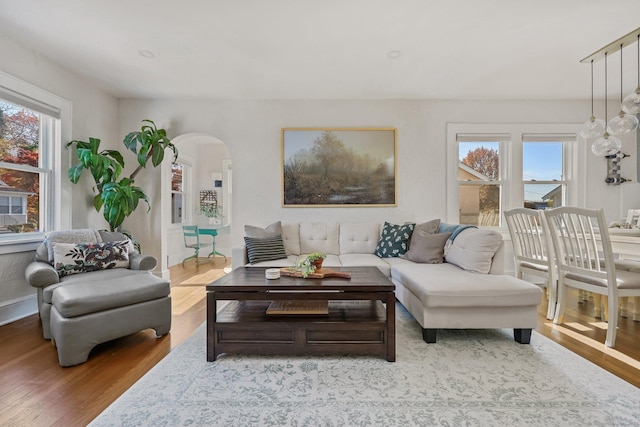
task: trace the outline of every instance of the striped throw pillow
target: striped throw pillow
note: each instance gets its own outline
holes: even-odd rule
[[[272,237],[258,238],[244,237],[246,249],[250,264],[254,264],[259,262],[282,259],[283,258],[287,258],[281,234]]]

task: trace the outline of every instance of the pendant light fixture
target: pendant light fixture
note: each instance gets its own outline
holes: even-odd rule
[[[593,66],[593,58],[590,63],[591,67],[591,116],[589,120],[584,123],[580,133],[581,136],[587,139],[596,138],[600,136],[604,133],[606,126],[605,121],[601,119],[597,119],[594,115],[594,89]]]
[[[607,156],[616,155],[620,150],[622,145],[620,140],[616,137],[611,135],[605,130],[604,134],[593,143],[591,148],[594,155],[601,156]],[[605,71],[605,123],[608,118],[608,110],[607,105],[608,101],[607,96],[608,95],[607,88],[607,52],[604,53]]]
[[[622,108],[623,100],[623,62],[622,57],[623,45],[620,45],[620,95],[621,109],[617,116],[610,120],[607,127],[607,131],[612,135],[616,135],[633,132],[638,126],[638,120],[634,115],[626,114]]]
[[[622,103],[622,108],[626,113],[631,114],[640,114],[640,33],[637,37],[637,52],[638,70],[637,74],[638,80],[638,84],[636,90],[625,98]]]

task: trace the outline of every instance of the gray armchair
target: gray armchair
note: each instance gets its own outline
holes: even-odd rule
[[[39,312],[45,339],[53,339],[58,351],[59,362],[63,366],[69,366],[85,362],[92,348],[101,343],[152,327],[158,336],[168,334],[171,324],[170,282],[149,273],[156,265],[156,258],[137,253],[131,244],[125,243],[128,238],[121,233],[84,229],[48,233],[44,243],[37,249],[35,260],[27,266],[25,274],[30,285],[37,288]],[[65,259],[70,261],[60,262],[61,247],[66,250]],[[102,256],[116,253],[116,257],[107,259]],[[92,250],[84,252],[76,248],[88,248]],[[82,256],[91,257],[90,262]]]

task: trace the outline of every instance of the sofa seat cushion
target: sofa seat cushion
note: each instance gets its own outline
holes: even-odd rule
[[[448,263],[427,265],[423,264],[408,263],[395,265],[391,269],[391,276],[394,281],[401,284],[420,299],[425,307],[505,307],[538,305],[541,301],[542,291],[539,287],[528,282],[506,275],[490,275],[468,272]]]
[[[126,306],[165,297],[170,294],[170,286],[169,281],[157,277],[149,273],[131,276],[118,280],[108,279],[92,282],[75,283],[59,287],[53,291],[52,304],[61,315],[68,318],[103,311],[114,308]]]
[[[86,284],[94,283],[105,280],[106,281],[117,281],[124,280],[128,277],[134,277],[148,275],[148,271],[139,270],[121,269],[102,270],[93,272],[66,276],[60,279],[60,282],[48,286],[43,289],[43,303],[52,303],[53,293],[57,288],[78,283]]]
[[[378,269],[388,277],[390,277],[390,264],[385,260],[387,259],[382,259],[372,253],[368,254],[357,254],[354,253],[350,254],[344,254],[340,255],[340,261],[343,267],[360,267],[367,266],[378,267]]]

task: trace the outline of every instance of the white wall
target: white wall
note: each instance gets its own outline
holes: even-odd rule
[[[334,220],[347,221],[386,220],[394,222],[413,220],[419,221],[445,216],[446,199],[446,123],[451,122],[491,122],[495,123],[520,122],[581,123],[590,115],[589,101],[429,101],[411,100],[259,101],[120,100],[119,114],[121,130],[129,128],[142,118],[150,117],[168,127],[171,136],[196,131],[212,135],[227,143],[234,163],[233,198],[234,212],[232,232],[234,246],[242,242],[244,224],[267,225],[276,220]],[[280,128],[304,126],[398,127],[398,206],[385,208],[281,208],[281,175]],[[640,206],[640,189],[636,183],[613,186],[605,185],[606,161],[589,154],[587,158],[587,207],[605,207],[608,220],[618,219],[630,206]],[[636,156],[634,139],[632,134],[624,139],[624,150]],[[635,177],[634,161],[623,163],[623,175]]]
[[[17,43],[7,36],[0,34],[0,71],[47,91],[72,102],[72,138],[85,140],[90,136],[101,138],[106,148],[115,147],[117,143],[122,141],[117,126],[117,100],[86,80],[60,67],[39,54]],[[35,289],[28,285],[24,277],[25,266],[33,259],[33,251],[0,255],[0,325],[35,312]],[[107,224],[97,212],[91,207],[89,193],[91,184],[85,176],[79,184],[72,187],[72,217],[70,222],[74,228],[92,227],[105,228]],[[63,185],[73,185],[63,178]],[[70,152],[65,151],[64,156],[70,157]]]

